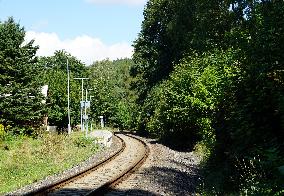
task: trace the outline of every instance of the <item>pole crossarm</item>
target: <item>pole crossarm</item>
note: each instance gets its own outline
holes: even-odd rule
[[[79,80],[89,79],[91,78],[73,78]]]

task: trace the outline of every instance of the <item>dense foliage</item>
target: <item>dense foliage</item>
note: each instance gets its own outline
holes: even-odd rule
[[[48,121],[49,125],[55,125],[61,128],[66,127],[68,123],[67,112],[67,58],[69,62],[70,78],[71,125],[76,126],[80,120],[80,106],[79,102],[81,98],[81,82],[74,80],[74,77],[85,77],[87,74],[85,65],[69,54],[63,51],[59,51],[55,52],[54,56],[37,58],[35,56],[38,46],[33,46],[33,40],[28,42],[24,40],[25,36],[25,30],[18,24],[14,22],[13,18],[9,18],[8,20],[0,24],[0,115],[0,124],[4,127],[5,132],[12,131],[15,133],[25,133],[30,134],[43,125],[43,121],[44,117],[48,117]],[[43,98],[42,91],[43,85],[48,85],[48,96]]]
[[[207,155],[204,161],[204,170],[203,193],[216,194],[260,194],[265,195],[280,194],[283,190],[284,140],[283,135],[284,125],[283,94],[284,28],[284,1],[228,1],[150,0],[145,8],[142,29],[134,45],[135,49],[134,58],[135,64],[130,71],[134,78],[133,87],[139,95],[137,102],[140,106],[136,126],[139,131],[156,135],[164,141],[188,148],[204,146],[207,148]]]
[[[194,56],[184,60],[182,63],[175,67],[175,69],[168,80],[152,90],[157,94],[153,96],[157,98],[154,109],[147,125],[148,130],[156,134],[169,143],[173,145],[182,145],[186,144],[188,148],[198,141],[205,139],[213,139],[212,126],[212,122],[220,104],[226,96],[228,99],[235,89],[232,89],[231,84],[240,78],[238,63],[234,57],[236,54],[230,50],[223,52],[216,51],[212,53]],[[172,138],[169,142],[167,138]]]
[[[34,78],[39,74],[39,69],[36,65],[36,61],[35,54],[38,48],[38,47],[33,46],[33,41],[26,43],[24,42],[25,34],[25,30],[11,18],[3,23],[0,23],[0,94],[0,123],[4,125],[5,129],[7,130],[9,124],[10,129],[17,132],[30,130],[34,127],[38,127],[41,125],[42,115],[44,112],[44,105],[40,102],[44,99],[41,95],[41,83]]]
[[[71,125],[74,126],[80,123],[80,111],[81,89],[81,81],[75,80],[73,78],[79,77],[83,77],[87,74],[85,65],[78,60],[74,57],[67,53],[63,51],[56,51],[54,56],[46,57],[41,57],[39,60],[38,65],[41,69],[41,73],[38,78],[44,83],[42,84],[48,85],[48,95],[46,101],[47,111],[45,115],[48,117],[48,121],[49,125],[54,125],[60,128],[66,127],[68,123],[67,83],[67,59],[70,73],[70,101],[71,121]]]
[[[138,77],[136,83],[139,92],[142,99],[149,89],[160,81],[168,76],[169,72],[172,71],[174,62],[178,62],[181,58],[188,47],[188,41],[184,41],[191,38],[189,33],[193,27],[192,22],[193,7],[190,1],[185,0],[179,1],[162,1],[159,0],[155,1],[149,1],[143,15],[145,18],[142,24],[142,29],[137,40],[134,43],[135,50],[134,59],[136,66],[132,68],[132,72]]]
[[[121,129],[128,129],[133,127],[134,119],[136,111],[135,106],[135,101],[136,95],[130,89],[131,78],[129,74],[130,67],[133,65],[133,61],[129,59],[119,59],[113,61],[107,60],[95,62],[89,67],[90,89],[91,87],[92,91],[90,91],[91,101],[91,107],[92,117],[96,123],[100,120],[98,117],[102,115],[105,119],[108,125],[111,126],[117,127]]]

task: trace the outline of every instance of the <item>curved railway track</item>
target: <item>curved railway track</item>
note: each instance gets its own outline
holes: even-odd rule
[[[29,195],[49,195],[53,196],[64,195],[102,195],[111,190],[119,183],[142,165],[149,153],[149,149],[146,144],[142,141],[130,135],[120,134],[116,134],[117,137],[120,138],[123,143],[122,148],[115,154],[111,157],[105,160],[91,168],[90,168],[85,171],[51,185],[50,186],[41,188],[41,189],[28,194]]]

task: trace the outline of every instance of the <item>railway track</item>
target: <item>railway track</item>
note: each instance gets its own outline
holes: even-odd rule
[[[122,149],[113,156],[109,158],[89,169],[81,173],[68,178],[50,186],[41,188],[41,189],[28,194],[29,195],[48,195],[52,196],[73,195],[102,195],[115,188],[115,186],[121,182],[133,172],[141,166],[149,154],[149,150],[146,144],[142,141],[130,135],[122,134],[117,134],[115,135],[123,141]]]

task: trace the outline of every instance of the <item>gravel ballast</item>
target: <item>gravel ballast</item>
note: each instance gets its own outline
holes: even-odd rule
[[[132,174],[129,178],[118,185],[115,190],[107,195],[183,195],[195,195],[195,188],[198,182],[199,176],[198,166],[200,162],[200,158],[195,153],[191,152],[179,152],[171,149],[159,143],[153,139],[147,139],[136,136],[134,136],[141,139],[146,142],[150,149],[150,153],[147,159],[140,169],[136,173]]]

